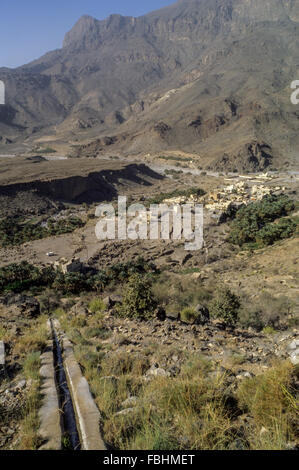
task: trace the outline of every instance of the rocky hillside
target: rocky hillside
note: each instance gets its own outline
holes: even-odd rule
[[[138,18],[113,15],[102,22],[84,15],[66,35],[62,48],[47,54],[38,60],[14,70],[0,68],[0,77],[6,83],[7,105],[0,108],[0,133],[3,142],[21,136],[39,135],[49,131],[67,139],[74,133],[86,141],[98,136],[105,140],[96,150],[100,153],[157,153],[169,150],[178,150],[200,155],[202,166],[220,169],[264,169],[271,165],[292,164],[296,161],[298,110],[290,101],[290,83],[297,78],[298,50],[295,40],[298,36],[299,0],[266,0],[180,0],[173,5]]]

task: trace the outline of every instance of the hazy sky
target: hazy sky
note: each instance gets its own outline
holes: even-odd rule
[[[48,0],[3,0],[0,6],[0,67],[17,67],[39,57],[50,50],[60,48],[65,34],[83,14],[87,14],[102,19],[113,13],[131,16],[139,16],[156,9],[161,8],[175,2],[175,0]]]

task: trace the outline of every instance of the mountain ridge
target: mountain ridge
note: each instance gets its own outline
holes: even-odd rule
[[[296,77],[299,54],[296,44],[299,28],[299,0],[267,0],[262,4],[256,0],[180,0],[172,5],[136,18],[114,14],[101,21],[84,14],[65,36],[63,47],[15,70],[0,69],[0,75],[7,85],[8,105],[0,110],[0,135],[20,139],[54,132],[68,140],[77,132],[82,140],[117,136],[114,143],[97,150],[99,154],[107,152],[139,153],[174,149],[203,155],[203,166],[209,166],[215,161],[216,167],[228,155],[231,167],[244,147],[260,148],[267,144],[272,150],[271,164],[296,163],[298,142],[296,129],[298,118],[296,108],[290,104],[290,84]],[[161,134],[156,130],[161,122],[170,129]],[[230,112],[228,103],[238,103],[234,115]],[[188,125],[198,119],[203,123],[196,128]]]

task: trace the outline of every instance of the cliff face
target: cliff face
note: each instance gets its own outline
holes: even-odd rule
[[[96,49],[107,42],[123,40],[127,40],[128,36],[137,38],[149,35],[153,38],[180,40],[188,38],[192,39],[205,40],[203,33],[207,33],[214,38],[217,34],[230,33],[244,30],[251,25],[264,22],[291,21],[299,22],[299,9],[298,2],[290,0],[285,1],[281,0],[252,0],[248,1],[240,0],[180,0],[174,5],[159,11],[137,18],[113,15],[102,22],[88,16],[83,16],[66,36],[64,42],[63,47],[79,50],[85,49]]]
[[[99,136],[121,134],[123,130],[132,136],[133,148],[138,153],[150,138],[152,128],[162,120],[173,130],[173,138],[159,140],[155,148],[177,148],[206,155],[210,137],[214,136],[216,141],[229,142],[225,150],[232,155],[249,142],[256,141],[273,145],[279,160],[286,152],[292,161],[298,144],[296,110],[290,103],[289,83],[296,78],[299,55],[297,40],[299,29],[299,0],[184,0],[180,0],[173,5],[138,18],[113,15],[102,21],[84,15],[66,35],[62,49],[48,53],[38,60],[15,70],[0,69],[0,77],[6,84],[7,106],[0,108],[0,135],[11,136],[21,133],[28,135],[54,125],[63,131],[98,129]],[[191,134],[188,125],[199,116],[204,124]],[[226,101],[236,104],[235,114],[227,118]],[[127,139],[122,140],[127,151],[132,151]],[[135,135],[141,132],[146,132],[143,138],[136,141]],[[219,150],[211,148],[213,158],[218,156]],[[224,132],[228,137],[220,139],[218,131]],[[230,148],[233,134],[236,149]],[[288,128],[288,137],[282,139]]]
[[[95,203],[116,199],[120,190],[122,195],[124,188],[131,190],[131,188],[150,186],[159,180],[163,180],[162,176],[143,164],[123,164],[119,162],[93,163],[91,159],[84,162],[80,161],[80,165],[72,169],[73,161],[65,161],[68,165],[50,165],[46,162],[41,162],[33,165],[19,159],[17,163],[19,167],[8,179],[0,177],[0,217],[11,215],[44,214],[54,209],[63,208],[63,203]],[[2,165],[0,175],[6,172]]]

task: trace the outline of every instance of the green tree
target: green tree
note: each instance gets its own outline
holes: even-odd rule
[[[240,302],[240,298],[236,295],[228,288],[222,288],[217,290],[215,298],[211,301],[210,308],[210,313],[212,318],[216,318],[221,320],[229,326],[234,326],[237,322],[239,317],[239,313],[241,304]]]
[[[135,274],[130,277],[125,289],[123,302],[119,309],[119,315],[130,318],[138,318],[145,319],[152,316],[156,304],[153,298],[150,281],[145,277],[139,274]]]
[[[276,227],[270,224],[276,220],[289,214],[295,208],[293,201],[288,198],[288,196],[281,195],[279,196],[272,195],[270,196],[265,196],[261,201],[244,206],[238,210],[235,220],[231,225],[231,230],[229,238],[229,241],[237,245],[242,246],[247,243],[254,243],[264,237],[264,243],[267,244],[272,243],[278,239],[281,239],[279,232]],[[288,230],[285,225],[280,229],[284,239],[292,235],[291,226]],[[262,231],[262,235],[260,237],[260,231]]]

